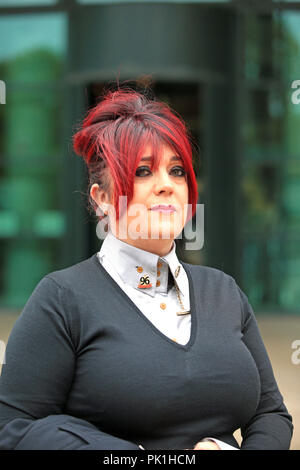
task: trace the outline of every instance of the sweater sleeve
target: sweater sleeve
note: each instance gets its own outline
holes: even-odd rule
[[[255,362],[259,372],[261,385],[260,399],[254,416],[241,429],[241,433],[243,440],[241,446],[241,450],[288,450],[290,445],[293,430],[292,419],[285,406],[277,385],[269,358],[266,350],[251,306],[245,294],[238,288],[240,295],[242,308],[243,320],[242,330],[244,343],[249,350]]]
[[[94,425],[77,417],[64,414],[65,405],[72,382],[76,365],[76,355],[75,336],[72,326],[71,313],[68,308],[70,301],[69,289],[58,285],[52,278],[45,276],[35,288],[11,332],[7,345],[5,358],[0,379],[0,450],[19,449],[43,450],[56,449],[88,449],[92,450],[111,449],[139,450],[139,446],[101,431]]]

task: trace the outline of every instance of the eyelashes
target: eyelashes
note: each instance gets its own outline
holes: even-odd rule
[[[150,173],[151,175],[151,171],[150,168],[146,166],[142,166],[142,167],[137,168],[135,175],[138,177],[142,177],[149,176]],[[173,169],[172,167],[171,173],[175,175],[177,177],[185,177],[186,173],[186,171],[181,167],[174,167]],[[146,171],[146,175],[145,173]]]

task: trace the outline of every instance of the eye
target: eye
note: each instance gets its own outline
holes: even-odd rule
[[[141,166],[142,167],[138,167],[136,170],[135,176],[139,177],[143,177],[147,176],[151,173],[151,169],[149,167],[145,166]],[[186,171],[181,167],[175,167],[171,169],[171,172],[174,176],[179,177],[183,177],[186,175]]]
[[[175,171],[176,172],[176,176],[181,177],[185,176],[186,174],[186,170],[185,172],[184,168],[180,167],[175,167],[177,168],[173,168],[172,171],[173,172]]]
[[[138,168],[137,167],[135,175],[138,176],[148,176],[149,173],[151,171],[149,167],[145,166],[142,166]],[[144,172],[149,172],[147,173],[145,174]]]

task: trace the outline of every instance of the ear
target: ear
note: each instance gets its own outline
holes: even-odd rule
[[[107,207],[110,203],[110,201],[108,193],[98,187],[100,186],[96,183],[91,186],[90,193],[90,195],[97,205],[101,208],[103,212],[107,211]]]

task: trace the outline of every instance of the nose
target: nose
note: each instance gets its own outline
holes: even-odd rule
[[[165,193],[170,194],[173,192],[173,183],[167,171],[159,171],[161,172],[157,172],[157,173],[154,185],[154,192],[157,194]]]

